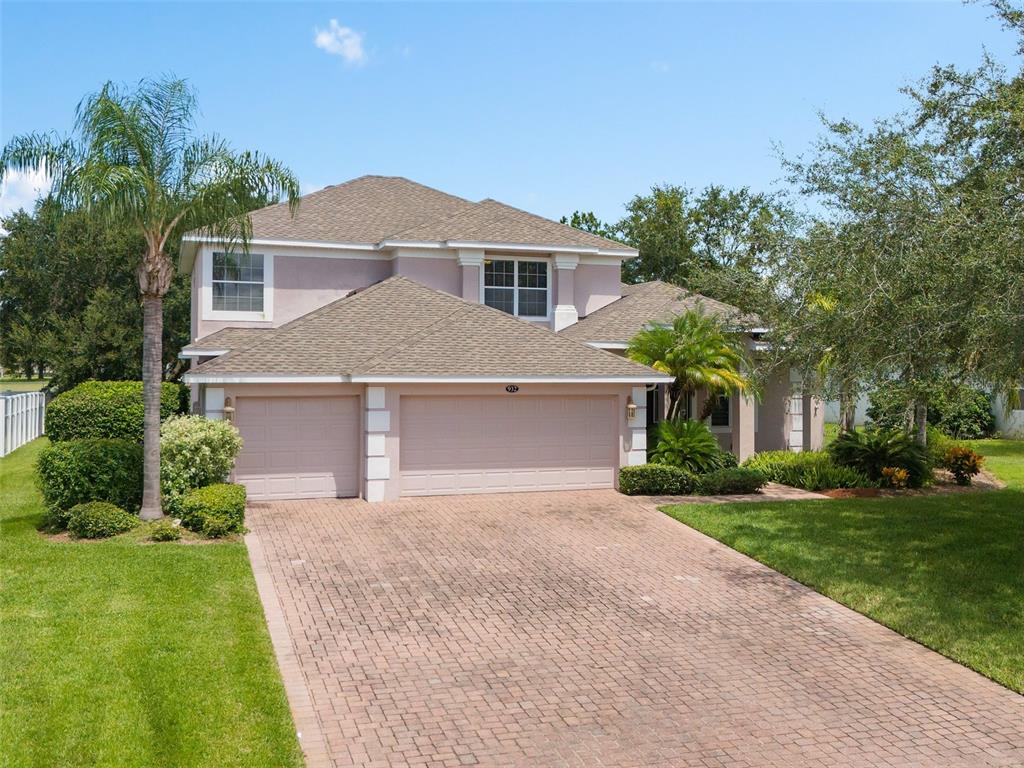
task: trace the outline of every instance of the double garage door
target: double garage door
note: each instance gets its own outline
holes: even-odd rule
[[[398,429],[400,451],[396,469],[402,496],[543,490],[612,488],[618,464],[617,398],[611,397],[539,397],[511,395],[506,397],[402,396]],[[253,398],[239,397],[236,402],[236,422],[245,444],[236,466],[235,477],[255,500],[353,496],[359,495],[360,431],[359,399],[353,397]]]

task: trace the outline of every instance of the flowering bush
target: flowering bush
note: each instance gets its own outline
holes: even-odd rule
[[[957,485],[970,485],[973,476],[979,473],[984,460],[982,456],[969,447],[960,445],[955,445],[946,450],[943,464],[953,475]]]
[[[909,479],[909,472],[905,469],[898,467],[893,467],[884,467],[881,471],[884,484],[895,489],[903,489],[907,488]]]
[[[233,468],[235,459],[242,446],[242,441],[237,429],[227,421],[215,421],[199,416],[185,416],[169,419],[161,426],[161,483],[163,499],[169,513],[178,514],[181,497],[190,490],[224,481]]]

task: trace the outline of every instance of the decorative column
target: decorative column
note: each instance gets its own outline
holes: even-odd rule
[[[460,266],[462,277],[462,298],[467,301],[475,303],[481,303],[483,298],[480,293],[481,279],[481,272],[484,259],[484,250],[458,249],[457,254],[458,262]]]
[[[636,407],[635,416],[627,419],[628,441],[627,463],[631,466],[646,464],[647,432],[647,394],[645,386],[631,387],[631,397]]]
[[[557,332],[578,322],[578,313],[574,301],[574,278],[575,270],[579,262],[579,256],[574,254],[555,254],[554,263],[557,286],[557,303],[554,309],[553,330]]]
[[[731,396],[732,418],[732,443],[733,451],[741,462],[753,455],[755,451],[755,402],[753,397],[741,395],[737,392]]]
[[[390,429],[390,412],[386,407],[386,388],[378,386],[367,386],[365,393],[365,446],[366,450],[365,469],[364,499],[368,502],[379,502],[385,499],[387,481],[390,477],[390,460],[386,453],[386,439]]]

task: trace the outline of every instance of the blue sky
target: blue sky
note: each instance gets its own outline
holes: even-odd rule
[[[951,2],[883,3],[476,4],[144,3],[3,3],[1,7],[0,141],[27,130],[68,130],[77,100],[107,80],[128,81],[169,72],[188,78],[199,92],[202,130],[219,132],[238,148],[259,149],[287,162],[308,190],[368,173],[403,175],[471,199],[492,197],[554,218],[580,207],[614,220],[630,197],[662,181],[698,187],[713,183],[770,190],[780,174],[772,143],[793,154],[805,149],[819,132],[818,111],[866,122],[904,107],[899,88],[925,74],[933,63],[977,64],[984,51],[1011,63],[1016,40],[989,17],[988,7]],[[28,194],[25,182],[8,184],[1,207],[19,204]]]

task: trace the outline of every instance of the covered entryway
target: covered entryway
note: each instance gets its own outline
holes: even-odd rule
[[[245,443],[235,465],[234,480],[246,486],[249,499],[258,500],[357,496],[359,491],[359,434],[360,422],[359,399],[353,396],[319,397],[237,397],[235,422]]]
[[[402,396],[400,407],[400,458],[401,494],[405,496],[539,490],[612,488],[619,463],[617,400],[611,396],[571,397],[513,395],[504,397],[484,396]]]

